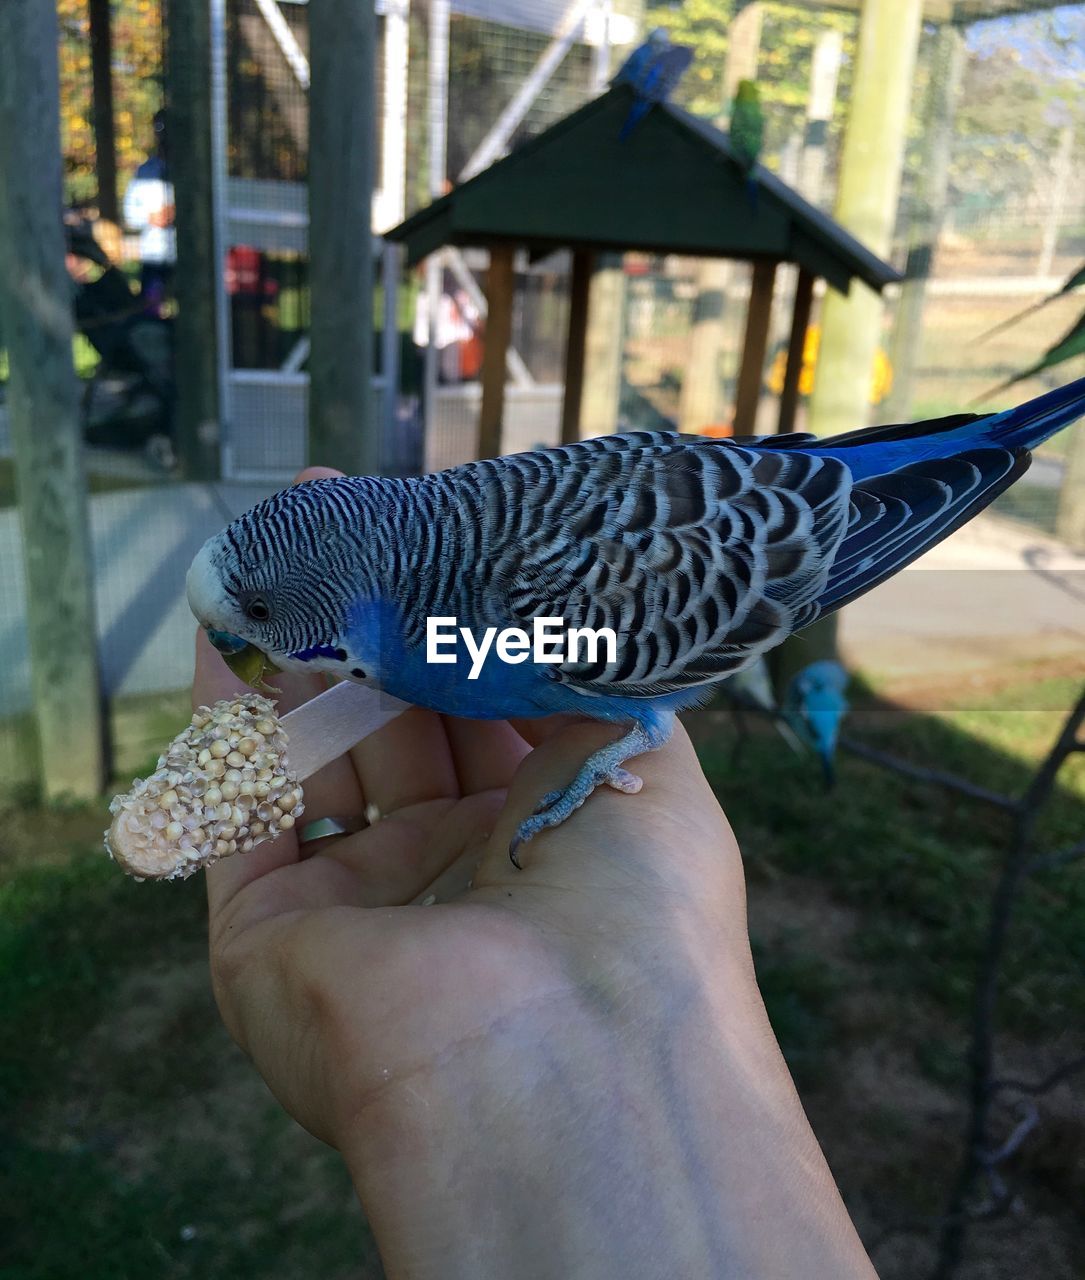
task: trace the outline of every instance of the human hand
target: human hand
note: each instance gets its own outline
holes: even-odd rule
[[[734,838],[681,729],[664,749],[637,761],[646,786],[636,798],[602,789],[562,827],[541,834],[525,848],[523,873],[508,862],[509,839],[543,794],[569,781],[589,752],[614,736],[612,727],[566,722],[501,723],[457,721],[413,708],[306,783],[306,822],[329,815],[349,825],[374,805],[381,815],[372,827],[321,843],[306,857],[294,833],[208,869],[211,951],[216,996],[226,1024],[285,1107],[308,1129],[343,1151],[391,1276],[618,1276],[737,1274],[788,1274],[781,1231],[745,1240],[739,1224],[749,1215],[759,1222],[781,1196],[803,1235],[793,1254],[798,1275],[870,1274],[790,1084],[757,993],[747,939],[742,869]],[[201,635],[193,699],[206,704],[238,692],[236,680]],[[458,861],[473,870],[472,885],[449,903],[408,906]],[[322,690],[319,678],[282,675],[281,710],[290,710]]]

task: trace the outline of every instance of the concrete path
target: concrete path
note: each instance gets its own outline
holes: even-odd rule
[[[190,562],[202,543],[235,516],[271,492],[268,487],[236,484],[205,485],[167,484],[90,497],[89,502],[100,654],[104,690],[108,696],[181,689],[192,680],[193,621],[184,598],[184,578]],[[0,510],[0,718],[28,709],[30,697],[21,537],[17,510]]]
[[[913,676],[980,673],[989,667],[1049,659],[1078,663],[1085,680],[1085,555],[1075,554],[1053,539],[995,516],[983,516],[964,527],[909,568],[848,607],[843,613],[842,645],[849,664],[889,676]]]

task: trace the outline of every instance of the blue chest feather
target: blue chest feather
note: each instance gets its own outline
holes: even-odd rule
[[[526,661],[512,665],[501,660],[492,647],[476,678],[471,680],[472,658],[461,638],[455,649],[455,663],[429,663],[425,645],[406,645],[397,608],[389,601],[374,601],[358,606],[343,642],[349,646],[351,659],[378,676],[381,689],[400,699],[447,715],[477,719],[537,718],[553,714],[570,713],[615,723],[656,721],[660,713],[691,705],[705,696],[702,690],[685,690],[656,698],[594,697],[552,677],[553,666]]]
[[[406,645],[398,611],[392,603],[383,600],[364,603],[355,611],[345,641],[364,668],[377,673],[382,689],[398,698],[449,715],[483,719],[504,719],[512,717],[536,717],[550,713],[553,681],[540,669],[529,662],[513,665],[501,662],[492,651],[475,680],[469,678],[473,660],[461,639],[449,654],[455,653],[455,663],[428,663],[425,644]]]

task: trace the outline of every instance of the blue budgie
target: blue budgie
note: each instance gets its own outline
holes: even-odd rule
[[[613,79],[612,84],[629,84],[638,97],[624,125],[620,136],[623,141],[628,138],[653,105],[667,100],[681,80],[693,59],[693,50],[687,46],[672,44],[665,29],[657,28],[627,59]]]
[[[1085,413],[1084,378],[1010,411],[856,431],[827,439],[795,434],[735,442],[648,431],[588,440],[558,448],[476,462],[420,478],[332,478],[298,484],[258,504],[201,548],[188,575],[189,604],[217,647],[238,665],[322,671],[367,683],[444,714],[481,719],[542,716],[568,711],[623,727],[621,738],[590,756],[568,787],[547,796],[519,828],[512,848],[563,821],[603,783],[632,794],[642,785],[624,763],[668,741],[676,711],[695,705],[717,684],[820,616],[832,612],[898,571],[984,508],[1028,469],[1031,449]],[[537,618],[598,632],[599,645],[553,651],[479,653],[492,628],[531,630]],[[435,663],[429,628],[451,617],[474,636]]]
[[[816,753],[821,761],[827,783],[831,786],[835,780],[835,758],[841,725],[849,709],[845,693],[849,680],[848,674],[838,661],[826,659],[811,663],[796,674],[789,683],[784,702],[784,714],[799,735]]]

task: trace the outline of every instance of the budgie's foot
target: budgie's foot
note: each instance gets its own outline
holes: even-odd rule
[[[636,794],[643,788],[643,780],[622,767],[626,760],[661,746],[669,735],[669,729],[654,731],[637,725],[629,734],[590,756],[571,784],[564,789],[547,793],[530,816],[520,824],[509,850],[510,858],[514,865],[522,870],[518,855],[519,848],[541,831],[561,824],[586,801],[599,786],[607,785],[625,794]]]
[[[606,777],[601,778],[596,785],[607,785],[625,794],[636,794],[643,788],[643,779],[618,766]],[[543,814],[557,804],[566,793],[562,790],[556,790],[546,794],[533,811],[533,817]]]

